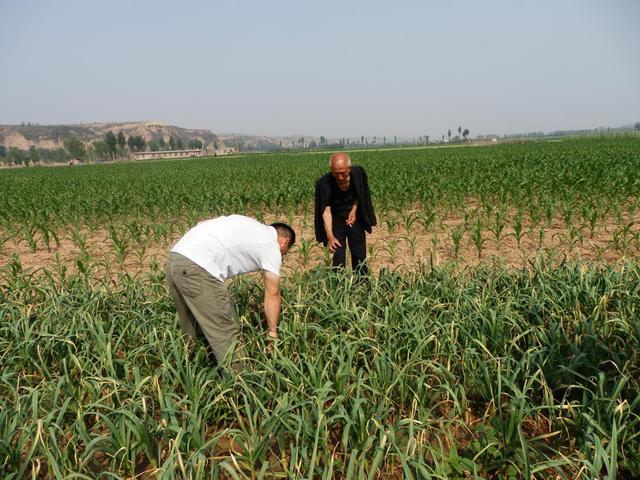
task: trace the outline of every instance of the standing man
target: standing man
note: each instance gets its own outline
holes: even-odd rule
[[[171,249],[166,264],[166,277],[170,292],[175,302],[182,330],[185,336],[195,339],[197,334],[203,334],[211,348],[217,362],[221,365],[227,356],[238,357],[230,348],[238,333],[239,327],[235,317],[235,309],[224,281],[234,276],[260,270],[264,271],[264,309],[267,325],[267,336],[274,341],[278,338],[277,330],[281,306],[280,285],[280,270],[283,256],[295,242],[296,235],[291,227],[282,223],[265,225],[251,218],[239,215],[219,217],[199,223],[185,234]]]
[[[363,167],[351,165],[351,161],[348,155],[342,151],[332,155],[330,161],[331,172],[324,175],[316,182],[315,199],[315,232],[317,241],[329,246],[330,252],[334,254],[332,263],[334,267],[341,267],[345,266],[346,248],[347,241],[351,254],[352,270],[365,275],[369,272],[365,263],[366,255],[366,242],[365,231],[371,234],[371,228],[377,224],[371,199],[366,172]]]

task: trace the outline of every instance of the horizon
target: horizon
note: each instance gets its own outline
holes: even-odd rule
[[[189,128],[163,121],[142,121],[125,120],[123,121],[71,123],[46,123],[22,122],[18,124],[0,124],[0,127],[26,127],[30,126],[41,127],[70,126],[113,125],[123,125],[134,124],[155,125],[199,131],[207,131],[219,137],[261,137],[273,139],[287,139],[303,137],[317,139],[324,135],[312,134],[301,134],[293,133],[281,135],[274,135],[246,132],[216,132],[206,128]],[[609,131],[615,131],[637,130],[636,124],[640,122],[630,122],[620,125],[611,125],[577,129],[569,128],[550,130],[505,133],[499,132],[482,133],[474,135],[470,134],[468,138],[489,137],[493,136],[500,137],[513,137],[544,134],[550,136],[557,133],[568,135],[575,133],[591,132],[595,133]],[[402,142],[413,141],[423,136],[395,135],[378,137],[374,135],[364,135],[364,139],[379,138],[387,138],[387,145],[393,137]],[[352,136],[341,135],[333,137],[324,137],[328,140],[338,141],[342,139],[356,140],[362,136]],[[431,143],[437,143],[442,137],[446,137],[446,133],[438,137],[430,138]],[[452,130],[450,134],[455,135],[457,131]]]
[[[129,123],[121,118],[163,118],[162,123],[183,128],[209,130],[217,134],[274,137],[419,137],[440,138],[448,129],[469,128],[470,137],[623,127],[640,121],[640,62],[628,59],[640,58],[640,2],[619,0],[605,4],[595,1],[568,0],[559,5],[549,0],[516,7],[505,0],[479,5],[467,0],[451,5],[411,2],[394,5],[379,1],[299,5],[289,0],[270,5],[248,1],[217,5],[199,1],[158,5],[151,2],[87,4],[75,0],[63,3],[0,0],[0,59],[6,72],[0,78],[0,123],[15,125],[23,123],[54,125]]]

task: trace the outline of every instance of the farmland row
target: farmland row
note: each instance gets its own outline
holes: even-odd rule
[[[521,219],[514,214],[501,217],[501,223],[485,224],[473,213],[443,217],[436,215],[425,222],[417,209],[404,214],[388,214],[368,238],[368,260],[373,270],[402,268],[411,270],[418,268],[420,264],[442,265],[450,263],[458,267],[497,263],[514,268],[527,267],[539,257],[544,257],[553,264],[567,259],[614,264],[640,257],[640,210],[632,218],[626,213],[617,219],[613,217],[593,223],[576,221],[567,225],[562,217],[555,217],[548,223],[533,224],[529,218]],[[75,271],[99,265],[99,274],[123,272],[137,273],[149,270],[153,263],[163,264],[170,247],[189,226],[177,222],[163,226],[162,235],[155,235],[152,227],[133,222],[104,229],[63,231],[47,238],[37,231],[28,239],[15,240],[7,238],[0,253],[0,264],[7,265],[17,255],[22,266],[29,270],[63,268]],[[308,217],[297,216],[286,220],[298,231],[298,243],[285,258],[285,274],[307,267],[327,264],[330,258],[329,253],[317,242]],[[267,213],[261,217],[265,222],[277,221],[276,217]]]
[[[383,218],[389,212],[403,213],[417,205],[424,216],[472,208],[489,223],[510,210],[535,222],[561,215],[570,223],[575,216],[589,223],[638,207],[640,158],[638,139],[571,141],[554,144],[533,144],[455,149],[352,152],[353,162],[366,166],[376,207]],[[186,223],[228,212],[240,212],[257,215],[267,211],[277,216],[308,215],[312,212],[314,179],[328,170],[327,155],[302,154],[241,157],[233,159],[204,159],[134,164],[97,165],[71,169],[24,169],[0,174],[0,187],[3,212],[1,219],[3,229],[17,234],[23,225],[32,230],[56,230],[57,226],[102,226],[126,219],[162,224],[166,220],[182,219]]]

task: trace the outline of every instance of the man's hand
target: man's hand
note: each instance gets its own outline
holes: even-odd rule
[[[354,209],[352,209],[348,215],[346,222],[347,225],[349,226],[353,226],[356,221],[356,210]]]
[[[349,227],[351,227],[355,224],[356,220],[356,215],[358,203],[359,202],[355,201],[354,202],[351,207],[347,218],[346,223]]]
[[[336,250],[342,246],[335,236],[331,235],[329,236],[328,237],[328,243],[329,249],[332,254],[335,253]]]

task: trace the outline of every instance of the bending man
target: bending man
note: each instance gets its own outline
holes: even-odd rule
[[[347,241],[350,250],[352,268],[359,273],[367,274],[368,270],[365,262],[366,258],[366,240],[365,231],[371,233],[372,227],[376,225],[376,219],[371,200],[366,172],[363,167],[351,165],[351,161],[348,155],[342,151],[332,155],[330,161],[331,172],[324,175],[316,182],[315,201],[315,232],[317,241],[329,246],[330,252],[334,254],[332,263],[334,267],[343,267],[345,263]]]
[[[185,336],[195,339],[197,334],[204,334],[218,363],[222,363],[226,357],[234,354],[230,348],[240,329],[235,317],[235,309],[224,281],[234,276],[260,270],[264,271],[264,308],[267,325],[267,335],[272,339],[278,339],[277,330],[280,312],[280,270],[283,256],[295,242],[295,231],[284,223],[265,225],[251,218],[239,215],[219,217],[199,223],[185,234],[171,249],[166,263],[166,279],[179,316],[181,328]]]

